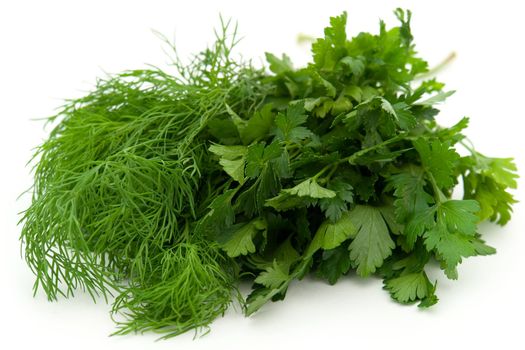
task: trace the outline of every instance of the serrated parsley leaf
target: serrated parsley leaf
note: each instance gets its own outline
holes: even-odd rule
[[[289,280],[288,269],[287,265],[280,264],[274,259],[273,265],[269,267],[264,271],[256,278],[254,282],[263,285],[268,288],[277,288]]]
[[[287,189],[283,189],[282,192],[295,196],[301,197],[320,198],[332,198],[336,197],[336,192],[323,187],[318,184],[315,179],[310,178],[302,182],[292,188]]]
[[[268,207],[271,207],[278,211],[286,211],[292,209],[296,209],[304,207],[308,207],[316,204],[318,200],[307,197],[301,197],[292,195],[285,193],[279,193],[278,195],[267,200],[264,205]]]
[[[196,231],[200,234],[214,238],[214,235],[226,228],[230,227],[234,223],[235,217],[234,209],[231,202],[238,189],[231,189],[216,197],[208,207],[209,211],[197,222]]]
[[[442,266],[448,278],[453,279],[457,279],[457,265],[462,262],[462,258],[472,256],[476,254],[476,251],[468,236],[458,233],[449,233],[443,224],[439,224],[425,233],[425,245],[430,250],[435,249],[438,254],[438,256],[443,263]]]
[[[339,60],[345,56],[347,52],[346,47],[346,27],[347,15],[345,11],[341,16],[330,18],[330,27],[325,28],[325,38],[317,39],[312,45],[312,53],[315,66],[319,69],[329,71],[334,69]]]
[[[255,178],[260,175],[261,171],[266,167],[270,161],[280,157],[282,155],[283,151],[282,147],[280,146],[278,142],[274,142],[267,146],[262,143],[256,143],[249,146],[247,150],[246,159],[246,166],[245,170],[246,176],[251,178]]]
[[[236,224],[227,229],[222,231],[216,238],[227,255],[233,258],[241,255],[245,255],[249,253],[254,253],[256,248],[253,242],[253,238],[258,234],[266,230],[267,226],[265,221],[259,218],[258,218],[246,223]]]
[[[374,272],[391,253],[395,245],[390,236],[388,228],[382,216],[380,209],[372,206],[359,205],[349,212],[349,220],[357,230],[353,240],[349,247],[350,257],[357,267],[357,272],[360,276],[365,277]]]
[[[484,220],[488,219],[502,225],[506,224],[510,220],[512,211],[512,204],[517,202],[512,195],[512,194],[506,191],[506,187],[499,184],[491,178],[473,173],[471,173],[464,178],[464,188],[465,198],[476,200],[480,205],[480,209],[477,213],[480,220]]]
[[[479,203],[474,200],[449,200],[438,206],[437,213],[437,221],[444,224],[449,232],[459,232],[466,235],[475,235],[476,231],[478,218],[475,214],[480,208]]]
[[[272,72],[276,74],[282,74],[284,73],[293,71],[293,65],[289,57],[285,54],[282,55],[282,58],[279,58],[271,53],[266,52],[265,55],[266,59],[269,64],[269,67]]]
[[[516,166],[512,158],[490,158],[476,152],[470,156],[461,158],[463,171],[464,189],[464,197],[468,199],[473,199],[479,202],[480,208],[477,214],[480,220],[488,219],[502,225],[506,224],[510,219],[512,211],[512,206],[516,201],[508,189],[517,187],[517,180]]]
[[[244,178],[245,158],[247,151],[247,147],[243,146],[227,146],[214,144],[209,147],[209,151],[219,156],[219,164],[223,167],[224,171],[234,179],[240,183],[244,183]]]
[[[347,212],[342,215],[340,219],[334,223],[328,220],[324,221],[320,226],[315,235],[307,251],[306,255],[311,255],[321,248],[327,250],[336,248],[344,241],[350,237],[355,236],[356,228],[352,222],[349,213]]]
[[[424,233],[425,245],[429,251],[434,250],[436,251],[447,276],[452,279],[457,279],[457,265],[462,262],[462,258],[477,255],[478,251],[474,242],[477,240],[476,236],[476,225],[478,218],[475,214],[480,208],[478,203],[473,200],[448,200],[443,203],[439,203],[435,206],[436,222],[434,226]]]
[[[364,57],[356,57],[356,58],[349,56],[347,56],[342,58],[339,62],[339,64],[344,65],[342,66],[347,67],[352,74],[357,77],[361,76],[364,72],[365,68]],[[358,100],[360,99],[355,99]]]
[[[389,188],[394,188],[394,195],[396,198],[394,205],[396,209],[396,216],[399,222],[406,223],[418,213],[428,208],[428,204],[433,202],[433,197],[425,191],[426,181],[425,174],[422,168],[413,165],[405,167],[401,172],[392,175],[389,180]]]
[[[411,273],[394,278],[385,280],[385,287],[394,299],[402,303],[409,303],[431,297],[434,293],[435,287],[429,280],[425,272],[421,271],[422,272]]]
[[[410,130],[414,128],[418,124],[416,119],[414,115],[411,111],[409,106],[405,102],[400,102],[393,105],[393,108],[395,112],[396,118],[398,124],[402,130]]]
[[[240,131],[240,135],[242,142],[246,145],[259,140],[266,138],[273,126],[274,122],[275,116],[272,111],[272,104],[267,104],[259,110],[255,112],[253,116],[249,119],[244,128]]]
[[[322,260],[319,265],[317,272],[317,276],[324,278],[331,284],[335,284],[340,277],[348,272],[351,267],[351,261],[348,253],[347,246],[341,245],[334,249],[329,250],[325,250],[322,255]]]
[[[330,182],[328,188],[336,193],[336,196],[331,198],[324,198],[320,199],[319,203],[320,207],[324,212],[326,217],[334,222],[340,219],[343,212],[347,211],[348,207],[348,204],[353,203],[353,188],[351,185],[340,180],[337,180]]]
[[[455,150],[447,143],[443,143],[437,140],[430,142],[422,139],[418,139],[413,142],[414,146],[420,155],[423,165],[433,176],[437,184],[441,188],[451,188],[454,184],[454,171],[456,164],[459,159],[459,156]]]
[[[476,162],[476,170],[483,175],[491,178],[499,184],[513,189],[517,187],[516,179],[518,178],[517,172],[517,168],[512,158],[494,158],[486,157],[477,152],[474,157]]]
[[[275,119],[275,124],[276,128],[274,132],[277,140],[282,141],[296,143],[307,138],[313,136],[312,132],[302,125],[306,122],[307,118],[303,104],[297,103],[289,106],[285,113],[279,113]]]

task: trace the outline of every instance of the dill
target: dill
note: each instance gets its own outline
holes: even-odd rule
[[[32,204],[23,215],[22,239],[25,249],[25,258],[36,276],[35,291],[41,287],[52,301],[59,296],[70,297],[79,289],[86,291],[94,298],[101,295],[107,299],[112,293],[117,293],[114,311],[129,309],[129,321],[122,324],[120,334],[133,330],[160,329],[168,327],[170,334],[176,334],[198,327],[205,327],[230,304],[234,290],[234,262],[226,256],[217,245],[212,245],[188,230],[188,223],[195,221],[206,208],[205,202],[215,191],[206,187],[221,169],[208,161],[208,133],[205,129],[209,121],[228,118],[231,107],[250,113],[264,97],[260,71],[230,59],[230,52],[237,39],[235,33],[228,35],[229,22],[224,24],[215,46],[196,56],[189,67],[175,61],[179,74],[171,75],[157,68],[130,71],[97,82],[95,90],[85,97],[68,102],[51,120],[59,123],[35,154],[34,183]]]

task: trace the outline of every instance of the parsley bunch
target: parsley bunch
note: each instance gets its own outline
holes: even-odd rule
[[[47,141],[38,149],[32,205],[24,214],[22,235],[26,260],[38,278],[34,288],[42,287],[50,299],[71,295],[79,287],[93,295],[117,293],[112,312],[124,315],[117,333],[152,330],[171,336],[206,326],[224,312],[233,299],[238,300],[248,316],[270,301],[282,300],[291,282],[312,273],[332,284],[351,271],[362,277],[378,275],[395,301],[427,307],[437,303],[436,284],[429,279],[424,268],[432,261],[437,261],[448,278],[457,279],[457,267],[464,257],[493,254],[495,249],[485,244],[476,226],[487,219],[504,226],[510,218],[514,199],[509,190],[517,187],[516,167],[511,158],[491,158],[477,152],[462,133],[469,121],[465,117],[450,128],[436,123],[437,105],[451,95],[439,81],[422,79],[428,71],[427,63],[416,55],[410,28],[410,13],[396,10],[400,25],[389,30],[381,21],[379,34],[362,33],[350,39],[346,35],[346,13],[332,18],[324,36],[312,44],[313,61],[304,68],[295,69],[287,56],[266,55],[271,74],[230,57],[236,39],[228,36],[226,23],[214,46],[196,56],[189,66],[175,59],[176,75],[156,68],[126,72],[98,83],[96,90],[85,97],[68,103],[54,119],[58,123]],[[241,278],[253,281],[253,291],[245,300],[237,288]],[[452,193],[460,186],[462,200]]]

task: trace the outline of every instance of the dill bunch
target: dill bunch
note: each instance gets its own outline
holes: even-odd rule
[[[207,325],[229,305],[235,292],[235,263],[222,252],[217,244],[210,243],[190,229],[192,223],[206,211],[209,199],[229,185],[228,179],[219,175],[220,167],[209,160],[208,142],[212,128],[220,128],[220,121],[229,117],[233,109],[249,114],[259,105],[264,97],[261,72],[246,64],[233,61],[230,56],[237,39],[235,33],[228,35],[228,23],[224,23],[215,45],[195,57],[189,66],[175,60],[176,76],[157,68],[129,71],[97,82],[95,90],[84,97],[70,101],[50,121],[58,123],[49,137],[36,151],[34,173],[35,181],[31,206],[23,214],[22,238],[26,260],[36,276],[35,291],[41,287],[50,299],[73,296],[75,289],[85,290],[94,298],[101,295],[107,299],[112,292],[117,292],[114,313],[125,307],[128,321],[123,323],[120,333],[152,329],[169,331],[171,335]]]

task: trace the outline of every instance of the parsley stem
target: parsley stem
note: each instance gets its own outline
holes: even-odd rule
[[[463,146],[466,149],[475,157],[477,157],[477,153],[472,143],[469,139],[465,137],[465,139],[468,143],[468,144],[462,140],[458,142]]]
[[[337,165],[337,163],[331,163],[333,164],[329,164],[324,167],[316,174],[311,178],[315,180],[316,180],[329,169],[335,165]]]
[[[431,172],[425,170],[432,185],[433,190],[435,195],[435,199],[438,204],[440,204],[447,201],[447,198],[443,193],[437,184],[435,179]]]
[[[406,134],[407,133],[401,133],[401,134],[370,147],[366,148],[354,153],[351,155],[347,157],[341,159],[337,162],[340,163],[349,162],[349,163],[354,165],[356,160],[360,157],[369,152],[377,149],[392,143],[396,142],[405,138]]]
[[[337,169],[339,165],[337,162],[332,168],[328,174],[327,173],[326,179],[329,180],[335,172]]]
[[[426,72],[420,74],[415,77],[415,79],[422,80],[432,77],[436,76],[439,72],[449,65],[456,57],[456,52],[452,52],[447,55],[447,57],[438,64]]]
[[[407,133],[403,133],[370,147],[366,148],[354,153],[348,157],[342,158],[335,163],[329,164],[324,167],[316,174],[311,178],[316,180],[326,172],[330,169],[330,173],[326,177],[327,180],[330,179],[333,174],[337,169],[340,164],[347,162],[354,165],[354,161],[365,154],[369,152],[398,141],[404,139]]]

